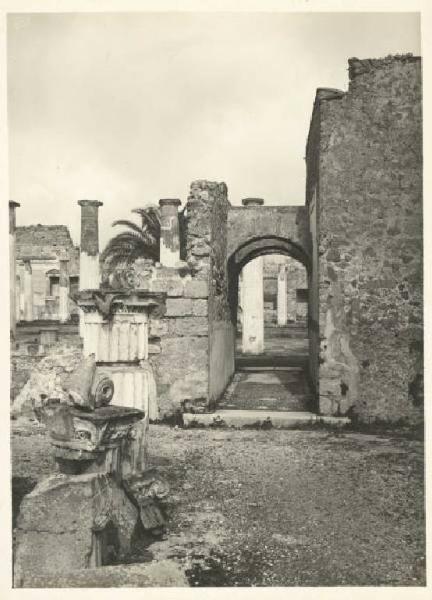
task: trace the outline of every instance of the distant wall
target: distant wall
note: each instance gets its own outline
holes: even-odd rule
[[[313,249],[320,268],[312,272],[319,285],[319,311],[315,298],[312,302],[311,319],[318,326],[321,343],[319,354],[320,369],[319,380],[320,411],[327,414],[342,414],[352,410],[363,420],[379,418],[394,420],[404,418],[412,421],[421,418],[423,413],[422,384],[423,379],[422,296],[422,153],[421,64],[418,58],[407,55],[379,60],[349,60],[350,84],[346,94],[332,90],[318,90],[307,148],[307,200],[313,228],[316,219],[317,246]]]
[[[287,273],[287,318],[288,322],[305,321],[307,316],[307,303],[299,297],[298,290],[307,290],[308,285],[306,268],[298,261],[288,256],[271,254],[264,256],[263,286],[264,288],[264,320],[267,327],[277,326],[277,302],[279,270],[281,265],[285,265]],[[241,289],[241,280],[239,284]]]

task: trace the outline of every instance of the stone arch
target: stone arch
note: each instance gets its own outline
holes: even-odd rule
[[[254,237],[244,242],[237,247],[228,259],[230,261],[240,269],[248,262],[256,257],[271,254],[283,254],[291,257],[303,264],[308,272],[310,271],[310,259],[306,250],[297,242],[288,239],[273,235],[265,235],[267,236]]]
[[[308,276],[308,280],[311,280],[309,276],[311,267],[310,257],[305,248],[299,243],[292,240],[274,235],[265,235],[267,236],[253,237],[245,241],[241,241],[228,258],[227,264],[228,272],[228,297],[231,314],[231,319],[234,327],[236,326],[238,301],[239,275],[242,268],[249,262],[255,258],[271,254],[282,254],[295,259],[305,266]]]
[[[228,214],[228,225],[227,256],[231,257],[238,249],[254,241],[265,240],[268,245],[275,244],[283,247],[284,253],[299,252],[298,256],[304,261],[308,260],[310,245],[310,234],[308,209],[304,206],[248,206],[241,207],[231,207]]]

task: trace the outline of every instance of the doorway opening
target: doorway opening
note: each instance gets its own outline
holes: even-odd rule
[[[315,395],[309,381],[310,361],[310,337],[308,329],[309,279],[307,258],[289,242],[277,243],[272,240],[260,240],[236,252],[229,260],[230,300],[236,340],[235,372],[236,393],[228,399],[225,408],[232,408],[300,412],[316,410]]]

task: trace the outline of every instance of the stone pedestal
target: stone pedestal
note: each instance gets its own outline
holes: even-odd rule
[[[14,568],[14,587],[26,587],[26,579],[41,573],[55,574],[106,565],[120,558],[131,549],[131,543],[140,515],[140,501],[134,502],[123,487],[123,479],[138,475],[134,465],[139,464],[141,458],[134,455],[133,430],[137,423],[142,420],[144,413],[136,409],[108,406],[104,406],[88,412],[65,405],[45,406],[44,420],[48,428],[60,472],[45,479],[23,500],[17,522]]]
[[[263,258],[259,257],[244,265],[242,273],[242,316],[242,349],[243,353],[259,354],[264,351],[264,306],[263,283]]]
[[[178,208],[181,203],[179,199],[160,199],[159,202],[161,214],[160,254],[160,262],[163,266],[170,267],[174,267],[180,262],[180,246],[179,229]]]
[[[137,455],[137,447],[132,443],[136,436],[135,430],[144,417],[143,411],[133,408],[114,406],[109,405],[101,407],[89,412],[67,406],[58,407],[45,417],[45,421],[49,429],[55,457],[62,471],[70,471],[74,469],[80,473],[103,473],[111,475],[116,481],[121,482],[126,477],[139,472],[139,468],[143,463],[143,458]]]
[[[285,326],[287,323],[287,271],[285,265],[280,265],[279,270],[277,284],[277,322],[278,326]]]
[[[95,359],[114,381],[114,392],[113,405],[133,407],[143,410],[146,416],[142,434],[144,438],[148,419],[157,417],[155,382],[151,366],[148,361],[148,329],[150,312],[157,308],[165,295],[161,293],[153,293],[145,291],[113,290],[109,291],[87,290],[79,293],[76,298],[82,312],[82,334],[84,346],[84,356],[94,355]]]
[[[136,433],[144,416],[143,411],[131,408],[108,405],[111,395],[106,396],[94,379],[95,359],[83,361],[71,376],[69,393],[74,406],[56,403],[45,405],[40,414],[48,429],[59,472],[43,480],[22,502],[15,532],[14,563],[14,587],[29,587],[36,576],[57,576],[75,571],[108,565],[118,562],[130,551],[133,539],[143,529],[160,529],[166,522],[158,503],[168,495],[169,486],[154,468],[144,471],[144,457],[137,454],[138,447],[135,442]],[[85,381],[80,385],[80,372]],[[111,381],[104,379],[103,387]]]

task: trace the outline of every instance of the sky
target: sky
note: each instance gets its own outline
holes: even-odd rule
[[[191,182],[200,178],[227,183],[230,203],[237,205],[247,196],[263,197],[267,205],[296,205],[305,203],[305,148],[316,87],[348,88],[348,57],[375,58],[398,53],[420,54],[420,19],[415,13],[142,13],[17,14],[8,16],[8,65],[9,197],[22,205],[17,211],[17,224],[68,224],[75,243],[79,243],[80,199],[97,199],[105,203],[99,210],[101,250],[118,229],[111,226],[115,219],[132,218],[131,209],[157,203],[160,197],[177,197],[185,204]]]

